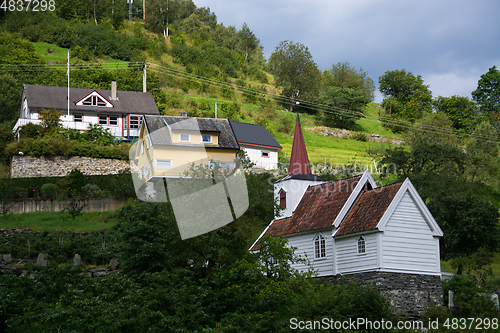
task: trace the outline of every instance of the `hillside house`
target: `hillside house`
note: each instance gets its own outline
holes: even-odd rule
[[[258,251],[259,241],[262,237],[269,235],[273,237],[282,236],[288,240],[289,245],[296,248],[295,253],[308,259],[317,276],[333,283],[342,278],[376,286],[389,298],[399,314],[416,315],[423,312],[427,303],[442,304],[439,240],[443,233],[409,179],[399,183],[378,187],[368,170],[358,176],[331,182],[320,179],[310,173],[309,164],[298,117],[297,117],[289,174],[275,182],[275,200],[280,203],[283,209],[281,216],[271,222],[251,247],[249,251]],[[303,272],[310,267],[300,262],[292,267]]]
[[[274,170],[278,169],[278,151],[282,149],[281,145],[275,139],[264,126],[231,121],[230,122],[241,150],[245,151],[249,159],[255,164],[254,168],[266,170]]]
[[[228,119],[195,118],[162,116],[144,116],[138,142],[136,156],[141,177],[148,182],[154,182],[165,177],[180,177],[189,169],[192,164],[208,166],[212,166],[216,163],[223,168],[233,168],[235,164],[235,159],[239,150],[239,146]]]
[[[104,90],[76,88],[70,88],[70,104],[68,117],[68,88],[37,85],[24,85],[19,119],[12,130],[19,135],[19,129],[29,123],[41,124],[40,110],[55,108],[63,113],[61,120],[63,127],[85,131],[90,124],[99,124],[110,131],[115,137],[127,140],[132,140],[138,137],[142,115],[160,115],[151,93],[127,91],[117,91],[116,81],[112,81],[111,90]]]

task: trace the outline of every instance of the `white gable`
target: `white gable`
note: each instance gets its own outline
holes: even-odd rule
[[[75,105],[80,106],[92,106],[103,107],[112,108],[114,105],[101,95],[98,91],[94,90],[92,92],[80,99],[76,101]]]

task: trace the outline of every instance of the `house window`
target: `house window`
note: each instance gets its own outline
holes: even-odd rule
[[[358,254],[362,254],[366,253],[366,243],[364,237],[363,238],[362,236],[358,238],[357,247],[358,245]]]
[[[201,137],[201,141],[204,143],[212,143],[212,135],[206,134],[202,134]]]
[[[103,115],[99,115],[99,124],[102,125],[108,125],[108,121],[107,116]]]
[[[138,129],[139,127],[139,117],[137,116],[130,116],[130,128],[133,129]]]
[[[268,151],[261,151],[261,157],[269,158],[269,154],[270,155]]]
[[[74,122],[83,122],[83,115],[81,114],[74,114]]]
[[[179,141],[182,142],[188,142],[192,141],[190,139],[190,134],[181,133],[180,135],[179,133]]]
[[[320,233],[315,239],[315,258],[325,258],[326,256],[326,239]]]
[[[118,117],[116,116],[110,116],[109,118],[109,122],[110,126],[117,126],[118,124]]]
[[[107,103],[97,96],[93,95],[94,96],[89,96],[87,99],[83,100],[82,104],[86,106],[94,106],[105,107]]]
[[[286,209],[286,192],[287,191],[281,190],[279,194],[280,196],[280,205],[282,209]]]
[[[157,159],[156,162],[156,166],[159,167],[171,167],[172,165],[172,160],[165,160]]]

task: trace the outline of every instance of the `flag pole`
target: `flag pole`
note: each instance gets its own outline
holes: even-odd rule
[[[69,51],[68,49],[67,58],[67,70],[68,86],[68,90],[67,107],[68,112],[67,117],[68,123],[68,127],[69,129],[70,115],[70,85],[69,68]]]

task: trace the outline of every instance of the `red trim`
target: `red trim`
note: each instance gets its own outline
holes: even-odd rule
[[[259,147],[271,148],[276,149],[283,149],[282,147],[278,147],[265,145],[261,145],[249,143],[243,142],[237,142],[240,144],[249,145]]]
[[[95,92],[105,100],[110,103],[114,107],[115,105],[105,97],[97,90],[96,89],[92,89],[91,91],[84,96],[74,102],[76,104],[87,97],[88,96],[94,92]]]

